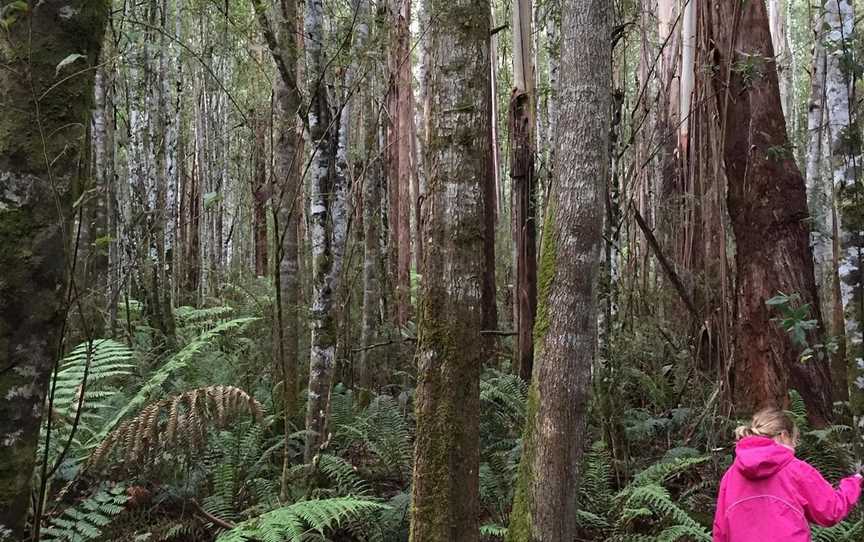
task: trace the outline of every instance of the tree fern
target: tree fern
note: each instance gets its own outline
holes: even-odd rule
[[[125,487],[118,485],[108,488],[100,488],[96,493],[82,501],[66,509],[59,515],[50,519],[47,526],[42,531],[43,535],[42,540],[46,542],[84,542],[100,538],[104,528],[111,524],[114,519],[123,512],[124,506],[129,499],[125,492]]]
[[[323,537],[329,532],[372,511],[385,510],[388,506],[376,501],[347,497],[301,501],[286,507],[276,509],[239,524],[233,529],[219,535],[217,542],[242,542],[256,540],[267,542],[301,542],[310,539],[310,534],[317,534]]]

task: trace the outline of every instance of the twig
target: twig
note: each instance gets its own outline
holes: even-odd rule
[[[353,349],[352,348],[352,352],[362,352],[382,347],[409,342],[416,342],[417,339],[412,337],[406,337],[399,340],[391,340],[383,342],[378,343],[374,343],[364,347]]]
[[[691,315],[698,320],[700,317],[690,296],[672,265],[666,257],[653,233],[636,207],[633,208],[634,216],[639,226],[668,278],[678,293]]]

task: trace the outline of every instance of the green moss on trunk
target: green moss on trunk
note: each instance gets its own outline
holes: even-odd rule
[[[7,106],[0,121],[0,300],[0,526],[10,529],[15,540],[27,538],[26,520],[44,397],[58,349],[62,324],[66,263],[66,232],[71,213],[71,191],[85,155],[88,117],[92,102],[94,71],[87,68],[96,64],[110,5],[107,1],[45,0],[17,13],[0,45],[0,56],[6,63],[0,74],[0,95]]]

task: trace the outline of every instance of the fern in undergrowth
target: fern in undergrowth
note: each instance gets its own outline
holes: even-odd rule
[[[48,526],[42,529],[43,536],[41,540],[45,542],[83,542],[99,539],[102,535],[103,530],[111,524],[114,519],[124,511],[124,507],[129,498],[125,492],[125,487],[121,485],[116,485],[112,487],[103,487],[99,489],[91,496],[67,508],[59,515],[51,518],[48,522]]]
[[[813,542],[859,542],[864,539],[864,518],[856,522],[844,522],[829,528],[815,527],[812,530],[812,536]]]
[[[604,443],[597,441],[583,459],[583,475],[579,495],[580,509],[577,513],[577,525],[587,537],[618,541],[643,540],[647,542],[674,541],[681,540],[710,541],[708,530],[699,523],[681,503],[682,496],[675,497],[667,486],[682,479],[693,469],[709,461],[709,457],[687,457],[655,463],[639,473],[622,489],[616,493],[612,488],[612,459]]]
[[[365,497],[371,495],[372,491],[368,483],[359,474],[356,467],[343,458],[337,456],[324,454],[319,456],[318,461],[318,468],[333,484],[335,491],[341,496]]]
[[[209,427],[223,428],[238,415],[249,414],[259,423],[263,418],[262,405],[244,391],[232,386],[216,386],[198,388],[152,403],[144,408],[134,417],[124,422],[108,435],[102,443],[93,453],[90,459],[90,464],[97,465],[105,461],[114,453],[122,454],[127,463],[152,461],[158,453],[181,446],[190,449],[200,449],[207,441]]]
[[[286,507],[276,509],[239,524],[234,528],[219,535],[216,542],[241,542],[259,540],[266,542],[299,542],[312,540],[314,535],[323,540],[327,533],[344,526],[350,522],[366,516],[371,512],[387,510],[388,506],[376,501],[351,497],[301,501]]]
[[[413,456],[412,437],[406,417],[398,401],[390,396],[382,395],[375,397],[366,408],[357,409],[351,392],[338,387],[334,391],[331,403],[331,429],[330,448],[334,455],[351,458],[353,464],[362,466],[365,471],[375,472],[386,477],[404,480],[408,478],[411,472]]]
[[[116,427],[127,414],[142,407],[149,400],[160,391],[163,384],[171,375],[183,368],[196,356],[208,348],[221,335],[230,331],[241,329],[252,322],[260,319],[255,317],[244,317],[225,321],[205,331],[175,354],[157,370],[151,375],[149,379],[131,399],[121,408],[117,412],[109,422],[105,424],[96,436],[97,440],[101,441]]]
[[[72,434],[73,426],[76,432],[72,441],[71,453],[67,455],[63,467],[59,471],[61,478],[68,478],[67,469],[74,469],[81,458],[81,449],[86,447],[103,421],[115,406],[119,392],[117,385],[134,373],[134,352],[124,345],[108,338],[84,342],[76,347],[59,362],[52,411],[52,446],[50,458],[55,459]]]

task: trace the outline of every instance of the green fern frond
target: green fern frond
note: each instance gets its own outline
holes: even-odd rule
[[[632,485],[636,486],[665,483],[666,481],[687,471],[694,467],[707,463],[710,459],[710,455],[692,458],[681,458],[670,461],[656,463],[647,468],[635,476]]]
[[[48,522],[48,526],[42,529],[43,537],[44,542],[84,542],[97,539],[102,536],[103,529],[110,525],[114,519],[124,511],[124,507],[129,498],[125,492],[125,487],[121,485],[116,485],[112,487],[101,487],[93,495],[66,509],[58,516],[51,518]]]
[[[254,540],[285,542],[301,542],[310,530],[323,536],[334,529],[375,510],[386,510],[388,506],[376,501],[346,497],[296,502],[289,506],[274,510],[238,524],[235,528],[219,535],[216,542],[242,542]]]
[[[96,441],[102,441],[120,422],[127,414],[142,407],[161,387],[164,382],[174,373],[184,367],[197,355],[209,347],[215,340],[219,336],[230,331],[240,329],[252,322],[259,320],[259,318],[251,317],[242,317],[223,322],[210,329],[203,332],[195,339],[174,355],[151,376],[148,382],[143,385],[139,391],[129,402],[119,409],[117,413],[102,429],[96,436]]]
[[[332,455],[319,455],[319,469],[330,481],[334,483],[340,496],[347,496],[362,497],[369,496],[372,492],[367,482],[361,478],[354,466],[343,458]]]
[[[95,401],[109,399],[115,390],[105,387],[112,382],[129,376],[135,368],[133,362],[135,353],[124,345],[109,338],[80,344],[61,360],[57,377],[54,400],[54,415],[61,420],[69,420],[75,416],[81,396],[85,373],[87,374],[86,387],[82,408],[91,411],[107,407]]]
[[[501,525],[495,524],[485,524],[480,527],[480,532],[481,536],[488,538],[492,538],[502,540],[506,537],[507,533],[507,527]]]
[[[181,445],[191,449],[201,448],[207,441],[208,434],[207,427],[212,426],[219,428],[226,427],[228,423],[240,414],[249,414],[259,423],[263,417],[261,404],[245,392],[236,387],[219,385],[190,390],[148,405],[133,418],[124,422],[107,436],[91,456],[89,464],[96,465],[106,460],[113,452],[123,451],[126,463],[146,462],[153,459],[158,452]]]

